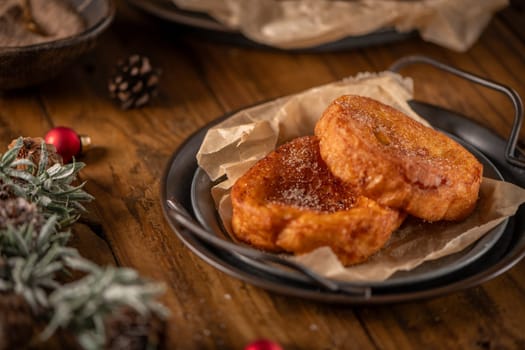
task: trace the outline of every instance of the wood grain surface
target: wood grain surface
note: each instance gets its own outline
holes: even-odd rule
[[[397,58],[412,54],[422,54],[510,86],[525,97],[525,14],[522,6],[506,9],[493,20],[479,40],[468,52],[458,53],[427,43],[416,37],[398,43],[329,53],[294,53],[243,47],[211,40],[208,36],[166,23],[142,13],[120,0],[116,19],[94,50],[53,80],[34,88],[0,94],[0,139],[5,146],[16,136],[42,136],[51,127],[65,125],[91,136],[96,146],[81,159],[88,164],[80,176],[87,181],[86,190],[97,198],[88,206],[89,212],[75,227],[73,243],[83,255],[101,264],[114,264],[133,267],[146,277],[165,282],[167,290],[163,300],[171,311],[166,349],[240,349],[257,338],[269,338],[279,343],[286,349],[525,349],[525,261],[520,262],[507,273],[477,287],[433,299],[380,306],[351,306],[329,305],[271,293],[228,276],[202,261],[178,240],[163,217],[160,201],[160,181],[169,158],[188,136],[207,123],[229,111],[262,101],[297,92],[361,72],[386,70]],[[513,108],[505,97],[428,67],[418,66],[405,69],[402,73],[414,77],[416,98],[460,112],[507,137],[512,124]],[[117,60],[133,53],[146,54],[163,72],[158,96],[145,108],[123,111],[108,98],[107,80]]]

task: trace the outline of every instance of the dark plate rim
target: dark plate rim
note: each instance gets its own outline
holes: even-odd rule
[[[505,231],[509,221],[508,218],[460,252],[438,259],[427,261],[410,272],[400,271],[384,281],[363,281],[351,282],[332,279],[342,286],[347,285],[369,286],[375,288],[394,287],[398,287],[415,283],[419,283],[440,277],[461,269],[470,264],[482,256],[495,245]],[[190,187],[190,195],[193,213],[198,222],[212,234],[216,234],[210,226],[209,217],[204,214],[201,210],[202,206],[199,202],[202,198],[198,198],[198,187],[197,183],[201,176],[206,177],[206,173],[199,167],[196,168]],[[274,275],[300,282],[306,283],[310,281],[307,277],[293,270],[285,270],[281,267],[275,267],[271,265],[238,255],[236,256],[246,263]],[[503,176],[492,162],[484,155],[479,151],[453,135],[441,130],[447,134],[472,152],[484,165],[484,171],[488,171],[490,165],[491,174],[498,180],[504,180]],[[215,224],[225,231],[215,210],[214,216]],[[438,265],[435,269],[428,270],[431,265]],[[203,199],[208,201],[212,200],[211,197]],[[440,262],[445,262],[445,265],[439,266]],[[223,235],[229,235],[225,232],[222,232]],[[214,185],[210,180],[210,185]],[[209,206],[211,204],[207,203],[205,205]]]
[[[142,10],[165,20],[171,21],[185,25],[194,26],[205,29],[223,32],[230,32],[234,34],[235,30],[228,28],[211,17],[204,14],[183,10],[177,7],[174,3],[167,1],[161,1],[155,0],[151,1],[137,0],[126,0],[131,4]]]

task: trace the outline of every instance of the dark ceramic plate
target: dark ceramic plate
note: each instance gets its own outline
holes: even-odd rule
[[[477,241],[462,251],[442,258],[426,262],[416,268],[409,271],[402,271],[396,273],[385,281],[375,282],[371,281],[365,282],[352,282],[353,285],[360,285],[373,286],[377,288],[406,285],[437,278],[461,269],[470,264],[480,257],[496,244],[505,230],[509,220],[505,221],[490,231]],[[191,186],[191,202],[195,217],[204,228],[220,237],[230,239],[222,224],[211,196],[211,189],[214,185],[202,168],[197,168]],[[301,273],[278,265],[262,262],[238,255],[240,259],[256,268],[277,276],[301,282],[309,282],[308,278]],[[477,150],[456,137],[448,135],[458,141],[477,157],[484,167],[484,177],[503,180],[502,176],[490,160]],[[345,284],[341,280],[339,284]]]
[[[141,10],[154,16],[170,22],[192,27],[201,31],[205,38],[211,39],[217,41],[251,47],[269,47],[250,40],[238,32],[225,26],[206,14],[183,10],[178,7],[169,0],[128,0],[129,3]],[[345,50],[389,43],[404,40],[408,38],[416,36],[416,32],[404,33],[400,33],[392,29],[385,29],[365,35],[347,37],[336,41],[313,47],[302,49],[294,49],[286,51],[317,52],[324,52]]]
[[[476,245],[469,250],[469,257],[458,257],[461,266],[457,267],[446,263],[447,268],[436,274],[422,271],[417,278],[409,276],[399,276],[396,283],[372,286],[371,295],[336,292],[320,288],[316,284],[266,268],[262,268],[233,253],[210,246],[189,231],[184,229],[168,214],[167,199],[174,198],[192,213],[192,202],[191,195],[193,179],[197,168],[195,156],[207,130],[221,119],[201,129],[187,140],[173,156],[169,163],[162,181],[161,201],[168,221],[175,233],[184,244],[205,261],[223,272],[252,284],[278,293],[327,302],[359,304],[371,304],[410,300],[441,295],[473,286],[488,280],[506,271],[519,261],[525,254],[525,208],[521,208],[515,216],[489,234],[488,238],[490,247],[484,248]],[[523,185],[518,178],[522,173],[502,160],[506,142],[490,131],[462,116],[435,106],[418,102],[411,102],[411,106],[434,126],[445,131],[458,138],[478,156],[489,170],[486,175],[498,178],[503,174],[503,179]],[[490,155],[496,155],[497,159],[492,159]]]

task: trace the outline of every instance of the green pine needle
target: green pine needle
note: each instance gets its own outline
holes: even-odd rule
[[[99,348],[105,343],[105,329],[103,319],[122,307],[129,307],[145,317],[155,314],[163,318],[169,313],[162,305],[155,301],[156,297],[164,290],[163,285],[149,282],[141,278],[134,269],[111,267],[101,268],[83,259],[75,258],[69,259],[70,264],[84,270],[90,270],[90,273],[80,280],[67,284],[54,291],[49,298],[51,304],[54,311],[52,318],[43,334],[44,338],[48,337],[61,327],[68,327],[76,332],[79,339],[86,349],[94,349]]]
[[[81,203],[93,200],[92,196],[83,190],[85,182],[73,186],[79,171],[86,165],[79,162],[64,165],[56,163],[48,167],[50,157],[45,143],[41,143],[39,164],[35,164],[28,159],[17,159],[19,152],[24,145],[23,138],[18,138],[13,147],[0,156],[0,196],[22,198],[36,206],[41,220],[29,220],[25,215],[13,222],[7,209],[5,222],[0,228],[0,291],[19,293],[34,310],[49,315],[49,324],[42,334],[42,339],[48,339],[59,327],[74,332],[80,345],[87,350],[103,348],[106,342],[105,319],[122,307],[131,308],[143,317],[156,316],[163,318],[168,315],[168,310],[156,301],[164,286],[142,279],[134,269],[111,267],[103,268],[81,257],[76,249],[65,246],[71,233],[60,229],[74,223],[85,209]],[[85,274],[82,279],[63,285],[56,280],[57,273],[75,270]]]
[[[75,162],[64,165],[57,163],[47,168],[49,154],[43,142],[41,146],[41,154],[38,167],[28,159],[17,159],[18,154],[23,145],[23,138],[18,138],[14,146],[0,157],[0,183],[7,187],[14,196],[23,198],[42,207],[43,212],[45,216],[55,215],[59,217],[58,223],[62,226],[68,226],[77,220],[81,212],[86,211],[81,203],[93,200],[92,196],[83,190],[85,182],[77,186],[71,185],[76,179],[79,171],[84,167],[85,163]],[[27,170],[19,170],[21,165],[25,166]],[[33,169],[38,169],[35,175]]]
[[[26,224],[15,227],[10,225],[4,229],[0,230],[0,252],[8,271],[5,275],[1,276],[3,291],[12,291],[23,295],[34,311],[38,311],[48,306],[47,293],[42,294],[44,290],[48,290],[50,286],[57,286],[59,282],[55,280],[57,272],[66,270],[66,259],[72,256],[80,256],[76,250],[64,246],[70,236],[70,232],[57,232],[57,217],[52,215],[39,230],[35,231],[33,224]]]

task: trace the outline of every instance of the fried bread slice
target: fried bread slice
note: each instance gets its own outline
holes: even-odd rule
[[[461,220],[470,214],[475,207],[482,177],[482,165],[469,151],[447,136],[412,119],[401,112],[376,100],[360,96],[346,95],[338,98],[329,105],[315,127],[315,135],[319,137],[321,155],[333,174],[380,204],[405,211],[410,214],[428,221],[447,220]]]
[[[398,228],[405,216],[397,211],[381,206],[370,199],[355,195],[353,189],[331,174],[321,157],[317,138],[312,135],[295,139],[279,147],[259,161],[237,180],[232,188],[231,197],[233,207],[232,230],[237,238],[258,248],[271,251],[284,251],[296,253],[305,253],[322,246],[330,246],[344,266],[364,261],[384,245],[393,231]]]

